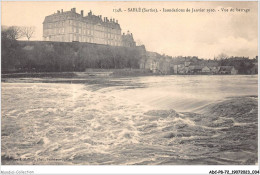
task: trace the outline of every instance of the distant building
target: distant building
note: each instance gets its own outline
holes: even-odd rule
[[[234,75],[238,73],[238,71],[233,67],[235,66],[220,66],[218,73],[221,74],[229,74]]]
[[[162,57],[159,59],[159,70],[158,68],[159,73],[164,74],[168,74],[172,73],[171,68],[170,60],[166,59],[168,58]]]
[[[159,66],[159,61],[157,59],[157,53],[155,52],[151,52],[147,51],[147,56],[146,54],[147,58],[145,68],[150,70],[154,73],[158,72]]]
[[[212,74],[218,74],[220,67],[216,66],[212,66],[214,67],[209,67],[211,71]]]
[[[211,73],[211,69],[207,66],[204,66],[201,70],[202,73],[207,73],[205,74]]]
[[[128,31],[126,35],[123,33],[122,38],[122,45],[126,47],[135,47],[136,46],[136,42],[134,40],[132,33],[131,33]]]
[[[178,65],[173,65],[173,68],[174,74],[178,74]]]
[[[184,64],[178,64],[176,70],[177,68],[177,74],[185,74],[185,68]]]
[[[257,63],[255,64],[254,65],[250,70],[248,70],[249,75],[250,74],[258,74],[258,67]]]
[[[195,65],[193,66],[188,67],[191,68],[189,70],[191,74],[198,74],[202,73],[202,70],[203,66]]]
[[[171,64],[171,59],[170,59],[166,56],[161,55],[155,52],[151,52],[147,51],[146,54],[145,58],[144,58],[139,61],[139,65],[140,69],[144,69],[149,70],[154,73],[161,74],[172,74],[173,72],[173,66],[175,66]]]
[[[192,62],[189,62],[185,61],[184,64],[185,67],[189,66],[191,63]]]
[[[59,10],[55,13],[51,15],[45,17],[43,24],[43,39],[46,41],[72,42],[74,41],[79,42],[86,42],[100,44],[110,45],[115,46],[119,46],[134,47],[135,43],[132,34],[128,34],[123,36],[121,34],[121,29],[120,25],[117,20],[113,19],[109,19],[106,17],[102,18],[102,15],[95,16],[90,10],[87,16],[84,16],[84,12],[82,9],[80,14],[76,12],[76,8],[73,8],[69,11],[63,12],[63,10],[59,11]]]

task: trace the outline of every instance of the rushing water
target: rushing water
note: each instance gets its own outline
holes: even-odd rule
[[[9,83],[2,83],[2,153],[2,164],[140,164],[184,164],[253,164],[257,163],[257,84],[257,76],[159,76],[157,77],[142,77],[113,79],[109,82],[117,86],[110,86],[98,83],[94,84],[35,83],[33,78],[30,83],[19,82]]]

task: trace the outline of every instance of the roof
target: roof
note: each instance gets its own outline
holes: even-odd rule
[[[61,21],[66,20],[75,20],[92,24],[98,24],[98,23],[102,25],[103,26],[116,29],[121,29],[120,25],[118,23],[111,19],[112,20],[108,20],[108,18],[104,18],[104,20],[103,21],[102,16],[98,16],[91,14],[93,13],[88,13],[88,15],[87,16],[83,16],[75,11],[64,11],[66,12],[62,12],[51,14],[53,15],[46,16],[43,23],[49,23]]]
[[[210,69],[209,66],[203,66],[202,69],[206,68]]]
[[[220,66],[219,72],[220,71],[230,71],[235,67],[231,66]]]
[[[200,70],[205,66],[196,65],[194,66],[189,66],[190,70]]]
[[[155,52],[153,52],[147,51],[146,54],[149,59],[157,59],[159,56],[159,54]]]

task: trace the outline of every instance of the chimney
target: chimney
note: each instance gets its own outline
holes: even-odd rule
[[[104,18],[104,22],[106,22],[106,18],[104,16],[103,20]]]
[[[115,22],[115,19],[113,17],[113,22]]]
[[[61,13],[63,13],[63,9],[61,9]]]
[[[60,12],[58,9],[57,11],[58,15]]]
[[[92,15],[92,11],[90,9],[90,13],[89,11],[88,16],[91,16]]]
[[[76,13],[76,8],[73,8],[72,11]]]
[[[116,23],[118,23],[118,20],[116,20]]]
[[[112,22],[112,18],[110,18],[110,22]]]
[[[83,18],[84,14],[84,11],[82,9],[81,11],[81,15]]]
[[[100,19],[102,19],[102,15],[100,15]]]

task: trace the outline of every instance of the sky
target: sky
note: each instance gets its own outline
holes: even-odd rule
[[[34,37],[30,40],[42,40],[42,24],[45,17],[52,14],[58,10],[68,11],[72,8],[76,8],[76,12],[83,10],[85,16],[90,10],[96,15],[102,15],[102,17],[115,18],[120,24],[122,29],[122,33],[129,30],[133,35],[138,44],[144,44],[147,50],[156,52],[172,56],[196,56],[207,59],[212,59],[223,53],[229,56],[243,56],[253,58],[258,54],[258,6],[256,1],[241,2],[204,2],[153,2],[149,2],[145,1],[139,2],[83,2],[60,2],[45,2],[41,1],[19,2],[15,1],[13,2],[2,2],[1,11],[1,19],[2,25],[10,26],[14,25],[19,26],[35,26],[36,30]],[[152,12],[128,12],[128,8],[139,8],[158,9],[158,13]],[[186,8],[191,9],[214,9],[216,12],[186,12]],[[168,9],[185,9],[185,12],[163,12],[163,8]],[[249,12],[238,12],[237,9],[249,9]],[[124,12],[113,12],[113,9],[119,9],[120,7]],[[223,8],[228,9],[228,12],[222,12]],[[230,9],[234,9],[234,12],[230,12]]]

